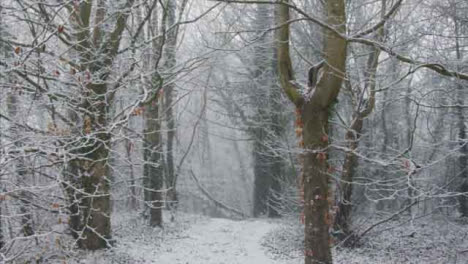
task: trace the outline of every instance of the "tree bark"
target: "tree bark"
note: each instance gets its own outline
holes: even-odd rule
[[[175,208],[178,201],[176,186],[176,182],[177,176],[175,175],[174,158],[174,141],[176,133],[175,121],[173,111],[173,101],[175,84],[173,79],[164,87],[165,101],[165,111],[167,126],[166,164],[166,175],[165,175],[167,191],[168,208]],[[165,43],[164,54],[165,64],[164,62],[163,69],[171,71],[176,65],[176,47],[177,43],[178,27],[175,27],[167,32],[167,38]],[[167,6],[167,25],[170,27],[174,25],[176,21],[176,0],[169,0]]]
[[[468,150],[466,124],[464,109],[462,106],[464,103],[465,94],[463,85],[457,82],[457,104],[456,113],[458,120],[457,124],[458,128],[458,137],[460,148],[460,155],[458,159],[459,172],[461,183],[458,191],[465,194],[458,196],[459,207],[459,211],[462,217],[468,217]],[[456,16],[452,18],[455,25],[455,35],[456,57],[458,62],[462,62],[463,58],[463,54],[461,50],[459,40],[460,32],[460,22]]]
[[[83,249],[95,250],[110,247],[111,231],[111,223],[110,176],[108,164],[111,134],[107,129],[110,105],[112,104],[113,92],[108,89],[107,82],[111,73],[114,61],[117,56],[122,35],[129,15],[128,10],[132,8],[134,0],[127,0],[121,10],[115,12],[115,21],[109,32],[105,27],[106,9],[106,1],[83,1],[78,4],[75,10],[71,10],[69,22],[71,26],[73,39],[80,44],[73,47],[78,60],[78,65],[84,76],[83,83],[85,87],[80,91],[80,116],[75,115],[73,119],[78,125],[81,121],[81,128],[74,130],[74,134],[83,138],[73,149],[74,159],[70,160],[65,171],[67,179],[73,179],[69,182],[77,186],[67,186],[77,190],[83,189],[79,195],[73,190],[66,190],[69,201],[73,201],[69,206],[71,217],[70,226],[73,235],[78,237],[78,246]],[[92,8],[96,8],[95,13]]]
[[[373,111],[375,107],[376,95],[376,77],[378,65],[378,61],[380,54],[380,49],[373,47],[367,61],[364,74],[365,79],[363,86],[359,85],[356,87],[362,87],[357,94],[360,97],[353,100],[357,103],[352,118],[352,122],[345,135],[345,140],[347,144],[348,151],[346,152],[340,182],[341,198],[339,202],[334,224],[334,229],[339,230],[338,234],[338,238],[345,241],[344,245],[350,245],[354,244],[354,239],[352,239],[351,219],[351,215],[353,207],[352,200],[354,178],[358,167],[358,157],[356,154],[359,144],[365,118],[369,116]],[[376,33],[376,41],[382,41],[384,36],[384,25]],[[386,13],[386,0],[382,0],[381,17],[383,19]],[[365,92],[369,92],[368,100],[363,100]]]
[[[83,122],[83,134],[87,134],[91,136],[90,141],[82,143],[84,145],[79,151],[80,156],[78,161],[79,171],[79,178],[84,194],[81,199],[80,208],[82,208],[82,234],[79,241],[80,248],[94,250],[104,248],[110,246],[111,232],[111,224],[110,217],[111,213],[110,192],[110,184],[108,163],[110,144],[110,133],[106,131],[109,108],[105,98],[107,94],[107,86],[104,84],[91,84],[87,87],[93,92],[94,96],[88,96],[85,108],[89,114],[84,115]]]
[[[310,93],[303,96],[301,91],[293,83],[294,78],[289,51],[289,27],[286,22],[289,21],[289,8],[285,5],[279,5],[278,23],[283,25],[278,31],[278,67],[280,82],[287,96],[296,106],[300,115],[303,128],[302,133],[304,150],[303,159],[302,185],[304,193],[305,250],[305,264],[321,263],[332,264],[329,235],[329,226],[330,222],[329,211],[329,186],[327,154],[326,153],[329,146],[328,135],[328,124],[329,112],[339,93],[346,72],[347,45],[346,41],[325,29],[324,56],[325,61],[322,78],[318,80],[316,87],[309,87]],[[329,0],[325,2],[327,23],[341,33],[346,32],[345,5],[343,0]]]
[[[348,144],[349,151],[346,152],[340,182],[341,201],[339,202],[334,225],[334,230],[340,230],[338,237],[341,241],[347,238],[352,234],[351,225],[351,214],[353,207],[352,203],[353,181],[358,164],[358,158],[355,152],[358,148],[360,136],[363,125],[363,119],[357,117],[353,122],[349,130],[346,132],[345,139]]]
[[[145,106],[144,115],[145,120],[143,152],[144,154],[144,185],[145,189],[144,194],[144,198],[146,205],[150,212],[150,226],[162,226],[162,211],[163,203],[161,190],[163,186],[163,168],[161,164],[162,158],[161,130],[161,126],[159,114],[159,107],[158,98],[155,98],[154,100]],[[151,90],[156,91],[158,90],[156,80],[153,80]]]

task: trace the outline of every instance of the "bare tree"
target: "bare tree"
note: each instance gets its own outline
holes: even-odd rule
[[[329,226],[330,222],[329,209],[329,185],[327,157],[328,139],[328,122],[330,108],[335,101],[346,73],[347,42],[329,29],[325,30],[324,55],[325,63],[323,67],[323,74],[315,86],[307,87],[308,93],[303,95],[300,89],[292,83],[294,79],[289,50],[289,27],[288,23],[290,19],[288,0],[279,5],[278,22],[281,27],[278,32],[278,63],[279,75],[282,87],[289,98],[295,105],[298,113],[300,133],[302,137],[304,150],[301,184],[304,195],[305,241],[305,263],[332,263],[329,241]],[[331,29],[343,34],[346,30],[345,23],[345,8],[344,1],[338,0],[330,0],[325,3],[326,20]]]

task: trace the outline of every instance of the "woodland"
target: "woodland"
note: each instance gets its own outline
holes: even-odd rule
[[[468,0],[0,0],[0,263],[75,263],[246,264],[468,263],[468,91]]]

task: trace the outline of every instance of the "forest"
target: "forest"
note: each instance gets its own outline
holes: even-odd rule
[[[468,56],[468,0],[0,0],[0,263],[67,264],[155,263],[162,264],[356,264],[365,263],[468,264]]]

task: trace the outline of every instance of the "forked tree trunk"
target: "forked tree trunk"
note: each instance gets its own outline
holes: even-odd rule
[[[347,42],[342,38],[329,30],[325,30],[324,55],[325,63],[323,67],[323,74],[315,87],[302,87],[305,91],[310,93],[304,95],[292,81],[294,80],[292,65],[289,53],[289,6],[279,3],[278,22],[282,26],[278,31],[278,68],[281,86],[291,101],[295,104],[301,119],[304,152],[303,157],[302,181],[301,182],[304,193],[305,250],[305,264],[332,264],[329,235],[329,227],[331,220],[329,216],[329,185],[327,153],[329,145],[328,136],[328,123],[329,113],[339,93],[345,74],[346,69],[345,65],[347,56]],[[329,0],[325,2],[326,18],[326,23],[342,34],[346,32],[345,5],[343,0]],[[284,1],[286,5],[290,1]]]
[[[98,1],[82,1],[70,10],[70,24],[74,40],[78,43],[74,48],[79,68],[85,75],[82,81],[86,88],[80,91],[81,107],[84,111],[79,111],[80,116],[75,115],[73,119],[75,123],[82,122],[81,131],[74,131],[77,136],[87,135],[73,149],[74,159],[70,160],[65,171],[65,178],[70,180],[70,184],[76,184],[73,188],[83,190],[79,195],[73,190],[66,190],[69,201],[74,201],[68,206],[71,216],[70,227],[74,236],[77,236],[79,248],[93,250],[110,247],[111,231],[111,215],[109,156],[111,134],[108,129],[109,108],[112,103],[113,93],[107,85],[114,61],[117,56],[122,35],[133,4],[135,0],[127,0],[121,8],[113,14],[116,21],[110,25],[105,25],[106,13],[106,1],[100,0]],[[99,79],[97,83],[93,78]],[[80,198],[76,203],[75,198]]]

